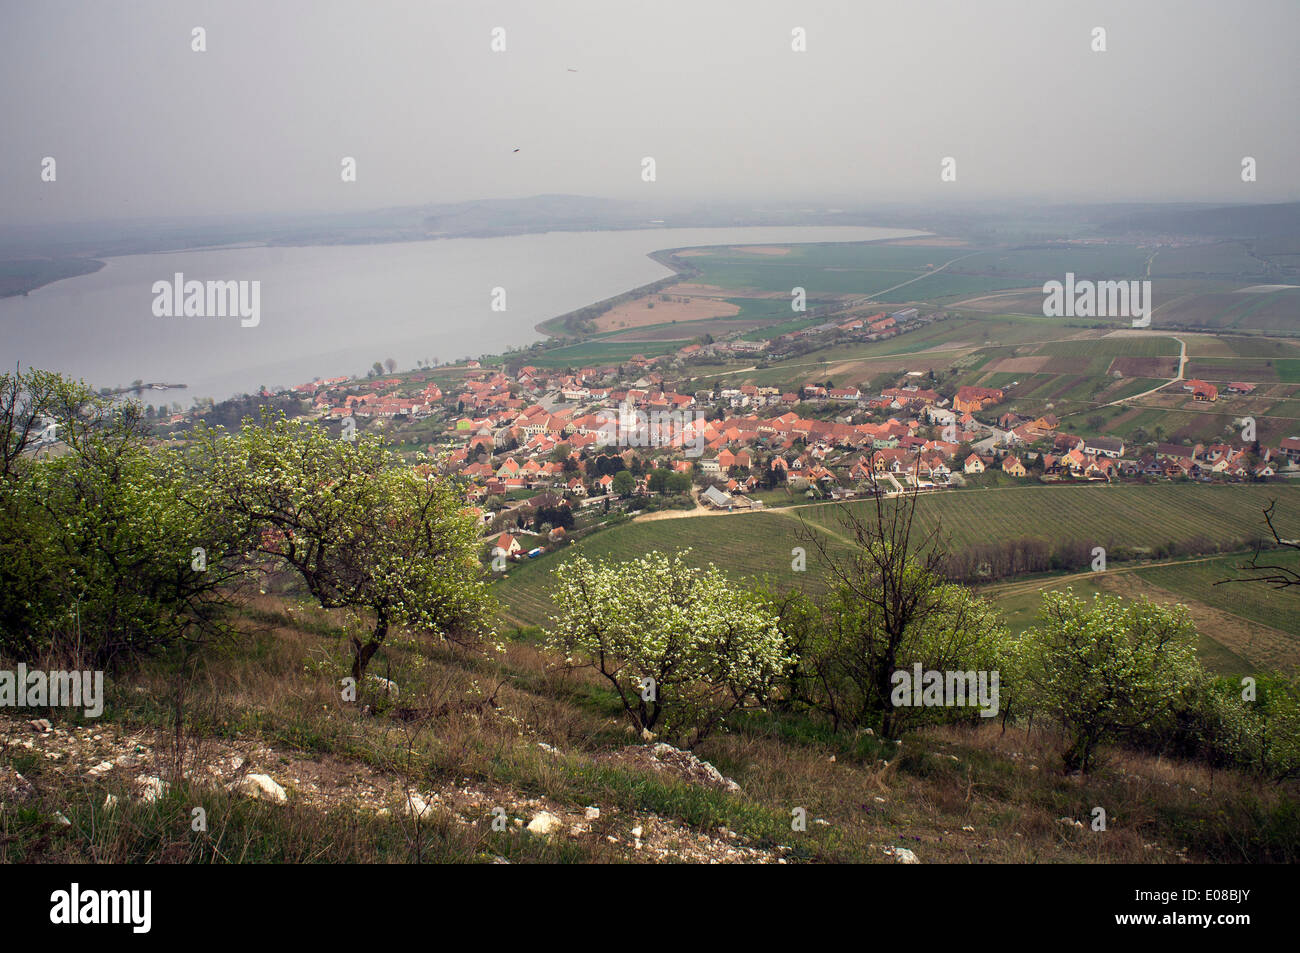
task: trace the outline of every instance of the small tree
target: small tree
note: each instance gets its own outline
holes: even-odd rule
[[[613,475],[612,488],[615,493],[622,497],[629,496],[635,488],[636,484],[636,479],[630,471],[626,470],[620,470]]]
[[[797,535],[817,552],[827,569],[826,587],[828,593],[818,631],[806,650],[801,671],[814,682],[808,693],[836,725],[872,726],[888,737],[897,737],[900,728],[920,714],[914,709],[892,705],[895,673],[919,662],[927,669],[987,670],[998,665],[1006,633],[989,605],[961,587],[946,583],[942,571],[946,556],[940,544],[938,526],[922,533],[916,525],[916,491],[888,501],[879,492],[865,513],[853,507],[836,507],[841,536],[848,536],[855,546],[847,557],[813,526],[804,525]]]
[[[671,556],[653,552],[633,561],[592,563],[579,555],[556,569],[553,596],[559,611],[551,620],[550,645],[562,653],[570,666],[595,668],[613,687],[634,727],[643,733],[659,730],[689,747],[697,743],[737,709],[764,704],[772,686],[788,664],[777,616],[763,608],[751,594],[731,586],[716,568],[696,569],[685,563],[683,552]]]
[[[1048,714],[1059,722],[1067,738],[1062,758],[1067,770],[1088,771],[1098,745],[1148,728],[1175,709],[1184,693],[1196,683],[1199,668],[1195,655],[1196,631],[1185,607],[1164,608],[1145,599],[1127,602],[1117,597],[1098,596],[1089,604],[1069,591],[1045,593],[1037,625],[1024,633],[1017,646],[1017,670],[1026,703],[1034,710]]]
[[[1215,585],[1242,583],[1264,584],[1273,589],[1286,589],[1300,585],[1300,573],[1283,562],[1271,561],[1262,562],[1264,545],[1262,540],[1256,543],[1251,559],[1237,567],[1244,575],[1216,582]],[[1264,519],[1274,544],[1278,549],[1300,551],[1300,544],[1291,539],[1283,539],[1275,523],[1276,500],[1272,500],[1263,511]]]
[[[393,624],[429,629],[455,640],[479,630],[487,613],[486,585],[479,570],[476,520],[464,505],[457,486],[428,467],[401,467],[376,435],[362,435],[353,441],[336,439],[312,424],[263,415],[259,423],[248,419],[238,435],[226,436],[223,431],[200,429],[199,437],[209,459],[215,485],[223,488],[225,510],[240,523],[253,551],[294,568],[323,608],[357,608],[373,612],[375,624],[368,638],[353,635],[353,677],[359,679]]]

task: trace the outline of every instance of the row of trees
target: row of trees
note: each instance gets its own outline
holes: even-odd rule
[[[72,656],[101,668],[184,640],[200,642],[231,634],[233,601],[250,573],[291,569],[323,607],[365,610],[374,618],[373,629],[353,635],[353,674],[358,678],[393,626],[404,625],[469,639],[483,627],[489,605],[477,561],[477,529],[455,483],[430,467],[403,467],[375,435],[339,440],[317,427],[265,412],[232,435],[220,427],[201,426],[184,446],[153,445],[137,404],[114,402],[58,375],[31,370],[0,376],[0,652],[21,658]],[[36,459],[34,437],[52,419],[63,442],[56,457]]]
[[[591,667],[613,686],[634,727],[692,746],[738,710],[761,707],[823,715],[837,731],[871,729],[890,739],[928,723],[981,720],[980,706],[898,704],[898,673],[916,670],[998,677],[993,706],[1001,721],[1040,719],[1060,728],[1062,762],[1069,771],[1091,769],[1099,746],[1120,741],[1161,751],[1206,756],[1278,779],[1300,775],[1300,680],[1277,674],[1244,681],[1210,677],[1196,661],[1196,630],[1184,608],[1102,597],[1087,602],[1068,592],[1045,595],[1036,625],[1014,640],[991,605],[946,577],[937,532],[922,539],[914,537],[915,497],[898,500],[877,500],[874,514],[863,518],[847,507],[841,514],[842,528],[857,543],[849,561],[821,551],[828,573],[820,600],[798,592],[750,591],[731,583],[714,567],[692,568],[686,554],[651,554],[631,561],[594,563],[578,556],[558,569],[550,641],[572,667]],[[807,531],[803,538],[820,550],[825,536]]]

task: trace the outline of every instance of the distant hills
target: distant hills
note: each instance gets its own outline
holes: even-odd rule
[[[1098,227],[1101,232],[1108,234],[1142,233],[1192,235],[1209,237],[1253,239],[1300,235],[1300,203],[1278,203],[1280,204],[1149,208],[1101,222]]]

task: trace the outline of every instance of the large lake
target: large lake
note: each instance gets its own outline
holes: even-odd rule
[[[565,232],[481,239],[445,239],[406,243],[312,247],[247,247],[110,258],[100,272],[54,283],[21,297],[0,299],[0,365],[11,369],[16,361],[81,377],[96,387],[126,385],[136,379],[188,384],[188,391],[169,391],[164,399],[188,406],[193,396],[223,398],[259,387],[296,384],[316,377],[363,373],[376,361],[394,358],[401,369],[415,366],[417,360],[450,361],[527,345],[539,339],[535,324],[671,274],[646,254],[663,248],[748,243],[858,242],[910,236],[921,232],[867,227],[774,227]],[[155,317],[153,283],[171,280],[178,271],[189,281],[260,281],[260,324],[245,328],[238,317]],[[506,312],[491,310],[491,293],[496,286],[506,289]]]

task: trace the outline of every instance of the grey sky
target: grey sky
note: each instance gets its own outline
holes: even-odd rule
[[[1113,2],[922,0],[907,2],[772,2],[768,0],[429,2],[295,0],[0,2],[0,221],[24,222],[358,208],[559,192],[676,202],[707,198],[763,202],[981,199],[1279,201],[1300,198],[1300,60],[1294,53],[1300,6],[1295,0]],[[1243,155],[1257,158],[1259,181],[1243,185],[1238,170]],[[340,182],[341,157],[357,157],[358,182]],[[943,156],[957,158],[957,182],[939,182]],[[57,159],[57,183],[40,182],[41,158]],[[192,53],[190,30],[206,27],[208,52]],[[641,157],[656,158],[658,181],[641,182]],[[490,52],[490,30],[505,27],[508,51]],[[1089,50],[1094,26],[1106,27],[1108,52]],[[790,51],[793,27],[806,28],[808,51]]]

